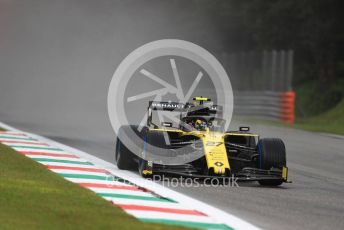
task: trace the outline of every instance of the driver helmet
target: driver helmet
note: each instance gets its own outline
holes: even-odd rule
[[[205,122],[198,119],[197,119],[195,123],[195,128],[198,130],[204,130],[206,127],[206,123]]]

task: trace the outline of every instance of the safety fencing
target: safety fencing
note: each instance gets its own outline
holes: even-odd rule
[[[229,74],[234,94],[234,114],[240,116],[249,116],[260,117],[266,119],[283,121],[289,123],[294,123],[295,117],[295,93],[292,89],[293,65],[293,58],[294,54],[293,50],[274,50],[268,51],[255,51],[234,53],[228,54],[223,52],[220,56],[221,61]]]
[[[220,59],[230,76],[233,89],[239,91],[265,91],[282,92],[292,90],[293,66],[293,60],[294,52],[291,50],[279,50],[281,51],[271,50],[273,51],[249,52],[244,52],[228,54],[224,53],[220,55]]]

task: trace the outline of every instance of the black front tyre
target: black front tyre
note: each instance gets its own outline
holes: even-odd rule
[[[258,141],[257,148],[259,155],[259,168],[267,170],[269,170],[272,168],[277,168],[282,170],[282,168],[286,166],[286,153],[285,146],[282,140],[277,138],[265,138]],[[266,186],[277,186],[282,184],[284,180],[280,179],[275,179],[277,180],[263,180],[259,181],[260,184]]]

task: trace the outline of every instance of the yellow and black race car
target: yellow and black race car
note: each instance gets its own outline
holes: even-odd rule
[[[149,102],[146,125],[142,127],[136,125],[122,126],[118,132],[116,146],[116,160],[118,168],[126,170],[137,168],[142,176],[147,177],[155,174],[176,175],[188,177],[208,178],[208,177],[235,178],[239,181],[257,181],[262,185],[276,186],[288,181],[287,174],[285,145],[281,139],[275,138],[264,138],[260,139],[258,134],[249,133],[249,127],[241,127],[236,131],[224,131],[225,121],[222,116],[222,107],[211,103],[209,98],[195,97],[192,103],[160,102],[154,101]],[[153,122],[153,111],[178,112],[179,116],[178,122],[162,122],[160,126]],[[140,138],[136,141],[138,148],[130,148],[124,144],[124,138],[133,137],[129,132],[133,131]]]

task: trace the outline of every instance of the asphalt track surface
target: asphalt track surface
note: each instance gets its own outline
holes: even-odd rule
[[[23,1],[1,1],[0,16],[0,31],[2,35],[0,45],[0,120],[22,130],[36,133],[87,152],[107,161],[114,163],[114,142],[115,136],[110,125],[107,112],[107,92],[112,75],[121,60],[131,51],[141,45],[157,39],[173,37],[192,41],[209,49],[222,48],[208,46],[206,40],[219,45],[220,39],[207,23],[208,19],[203,18],[193,18],[202,25],[197,28],[197,24],[186,26],[168,3],[160,4],[158,11],[154,11],[157,1],[141,6],[134,1],[120,2],[114,8],[113,1],[99,1],[95,4],[90,1],[83,1],[83,5],[78,1]],[[236,215],[260,227],[267,229],[344,229],[344,137],[262,125],[252,124],[252,131],[260,133],[262,137],[280,137],[286,142],[288,164],[290,171],[289,175],[293,183],[276,188],[261,187],[254,183],[240,184],[240,188],[202,187],[187,188],[179,187],[173,189]],[[201,37],[196,34],[206,28],[210,37]],[[183,10],[178,10],[179,14],[183,14]],[[187,33],[192,30],[193,34]]]

